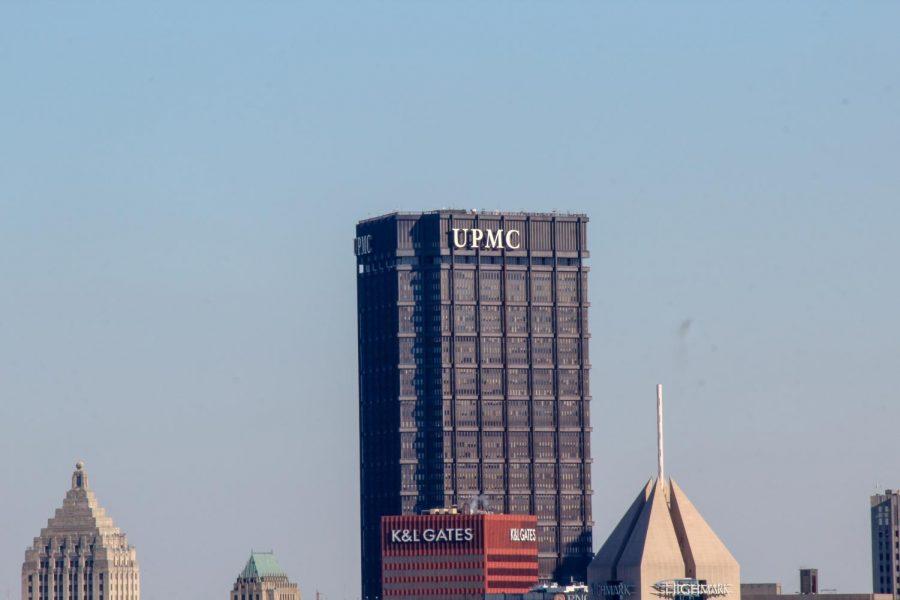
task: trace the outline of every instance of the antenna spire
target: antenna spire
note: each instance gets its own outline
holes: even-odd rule
[[[657,384],[657,431],[658,453],[658,482],[664,484],[665,471],[664,466],[664,446],[663,423],[663,405],[662,384]]]

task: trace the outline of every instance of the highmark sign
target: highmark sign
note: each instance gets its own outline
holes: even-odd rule
[[[633,592],[634,586],[628,584],[624,582],[609,582],[599,586],[600,595],[607,598],[620,598],[630,596]]]
[[[710,598],[726,596],[730,593],[730,585],[722,583],[712,584],[699,581],[695,579],[676,579],[655,582],[652,587],[652,593],[662,598],[674,599],[691,598]]]
[[[504,231],[503,229],[492,230],[460,228],[452,228],[452,238],[454,247],[458,249],[474,249],[479,248],[488,250],[493,249],[510,249],[515,250],[521,248],[521,236],[519,231],[512,229]]]

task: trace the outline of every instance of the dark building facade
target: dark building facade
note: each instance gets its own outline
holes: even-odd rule
[[[540,579],[583,582],[592,553],[588,328],[586,215],[505,213],[444,210],[424,213],[396,213],[359,222],[356,232],[360,414],[361,516],[363,598],[379,598],[381,569],[380,517],[415,514],[427,509],[471,503],[495,512],[537,515]]]
[[[893,490],[887,489],[884,494],[877,494],[870,497],[871,511],[872,558],[873,590],[875,594],[891,594],[896,599],[900,599],[900,490]]]
[[[800,568],[800,594],[818,594],[819,587],[818,582],[818,570],[814,568]]]

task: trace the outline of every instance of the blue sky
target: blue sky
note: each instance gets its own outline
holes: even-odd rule
[[[228,590],[252,549],[272,549],[307,597],[354,598],[358,593],[358,497],[354,262],[351,245],[355,220],[385,212],[444,207],[578,211],[590,214],[595,544],[599,544],[655,467],[654,385],[662,381],[667,389],[667,467],[738,558],[746,581],[778,581],[795,591],[799,566],[817,566],[824,588],[869,592],[868,496],[876,487],[900,487],[895,376],[900,346],[897,273],[900,172],[900,6],[888,3],[367,3],[327,4],[156,3],[151,6],[9,2],[0,10],[0,599],[17,598],[23,551],[63,498],[75,460],[85,459],[96,494],[138,548],[145,598],[219,598]]]

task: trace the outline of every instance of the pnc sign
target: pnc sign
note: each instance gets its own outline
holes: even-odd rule
[[[516,250],[521,247],[521,236],[519,231],[514,229],[507,230],[499,229],[494,230],[461,228],[452,228],[452,235],[453,244],[456,249],[475,249],[479,248],[487,250],[494,249],[509,249]]]

